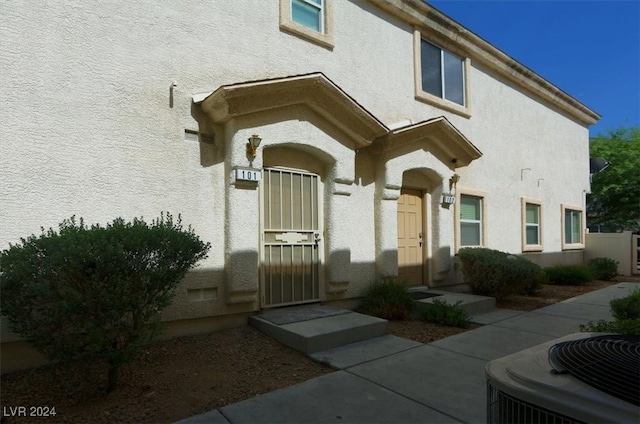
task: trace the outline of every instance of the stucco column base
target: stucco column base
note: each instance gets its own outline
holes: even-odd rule
[[[247,291],[236,291],[227,293],[226,302],[228,304],[235,304],[252,303],[258,301],[258,290],[249,290]]]

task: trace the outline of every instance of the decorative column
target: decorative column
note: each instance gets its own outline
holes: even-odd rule
[[[377,189],[376,202],[377,206],[376,211],[376,268],[378,273],[382,275],[393,276],[398,276],[397,231],[397,202],[400,196],[401,185],[390,185],[382,186],[380,183],[381,188]]]
[[[227,154],[225,160],[226,183],[225,194],[225,274],[227,303],[233,304],[254,302],[258,300],[259,286],[259,224],[260,220],[259,213],[260,209],[259,200],[259,183],[251,181],[236,181],[235,171],[237,167],[249,168],[246,150],[247,139],[252,135],[249,130],[236,131],[231,121],[225,127]],[[257,172],[261,173],[262,161],[260,153],[254,160],[253,167]]]
[[[329,199],[328,216],[326,220],[328,227],[325,232],[327,239],[326,243],[328,256],[326,260],[326,292],[331,293],[338,293],[346,291],[351,278],[351,246],[349,220],[343,219],[350,214],[353,207],[350,197],[353,191],[354,180],[334,178],[327,186],[329,193]]]

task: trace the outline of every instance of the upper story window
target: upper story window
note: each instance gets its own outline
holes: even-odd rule
[[[291,17],[293,21],[319,32],[324,32],[323,0],[291,0]]]
[[[584,249],[583,229],[584,227],[583,220],[583,213],[581,208],[564,205],[562,205],[562,213],[563,217],[562,222],[563,231],[562,246],[563,249]]]
[[[451,53],[423,39],[421,41],[421,68],[422,90],[436,96],[456,103],[464,107],[464,61]]]
[[[285,31],[330,49],[334,48],[333,12],[334,0],[280,0],[280,28]]]
[[[465,59],[439,46],[424,39],[419,31],[415,31],[414,38],[415,45],[414,50],[416,98],[439,107],[466,117],[470,117],[469,98],[469,77],[470,59]]]

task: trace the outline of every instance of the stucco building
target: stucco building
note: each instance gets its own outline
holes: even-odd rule
[[[185,279],[165,317],[172,322],[168,334],[185,334],[245,323],[247,315],[269,307],[315,302],[350,303],[379,275],[396,275],[412,284],[438,287],[462,281],[455,256],[461,246],[483,246],[524,255],[541,264],[581,262],[584,243],[584,205],[589,186],[588,126],[600,119],[595,112],[448,17],[419,0],[283,0],[88,2],[46,1],[0,3],[0,65],[4,83],[0,95],[2,122],[0,126],[0,248],[74,215],[103,224],[116,218],[155,217],[163,210],[178,215],[212,246],[209,257]],[[17,367],[7,358],[22,345],[2,324],[3,368]],[[260,141],[254,155],[247,146]]]

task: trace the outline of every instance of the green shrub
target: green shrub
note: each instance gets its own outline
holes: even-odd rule
[[[393,320],[402,320],[410,318],[412,312],[414,308],[415,304],[412,294],[407,289],[406,284],[397,282],[391,277],[382,277],[371,285],[367,290],[361,306],[362,311],[384,319]]]
[[[189,269],[206,256],[211,245],[201,242],[190,227],[184,231],[179,215],[175,223],[171,214],[163,215],[149,225],[139,218],[128,223],[119,217],[105,227],[97,225],[86,226],[81,218],[77,224],[74,217],[61,223],[58,231],[42,229],[40,237],[32,235],[0,253],[0,277],[2,314],[7,316],[12,330],[53,361],[79,364],[102,360],[108,367],[107,392],[116,389],[119,366],[134,359],[142,344],[154,338],[160,332],[160,313],[172,300],[175,288]]]
[[[549,284],[560,285],[582,285],[590,282],[593,280],[593,276],[589,268],[575,265],[558,265],[545,268],[544,271]]]
[[[617,275],[617,271],[618,261],[609,258],[603,257],[590,259],[587,263],[587,267],[590,269],[594,279],[607,281],[611,281]]]
[[[618,298],[610,300],[610,305],[613,317],[617,320],[629,320],[640,319],[640,289],[637,288],[627,296],[622,298]]]
[[[470,321],[469,316],[463,308],[459,306],[463,301],[459,301],[454,304],[450,304],[444,300],[435,298],[432,305],[427,305],[423,315],[423,318],[427,321],[433,322],[455,327],[468,328]]]
[[[461,248],[459,252],[465,283],[468,284],[473,294],[495,297],[501,299],[513,294],[530,294],[537,290],[546,278],[539,266],[523,257],[508,254],[497,250],[482,248]]]
[[[615,333],[633,335],[640,335],[640,289],[636,288],[632,293],[625,297],[611,300],[610,305],[614,321],[608,321],[602,320],[595,322],[590,322],[585,325],[580,325],[580,330],[588,332],[600,332]]]

